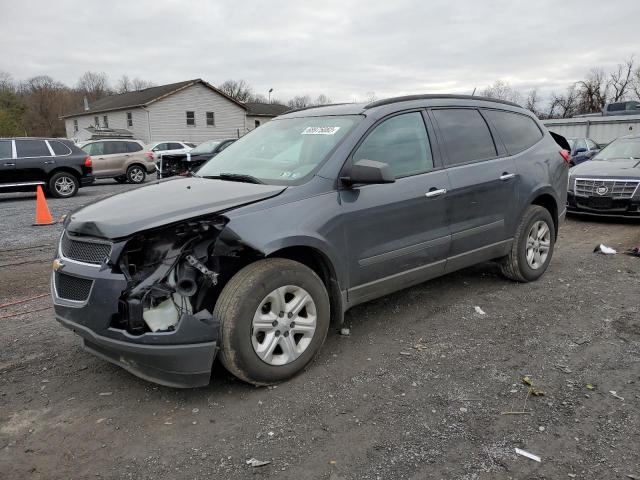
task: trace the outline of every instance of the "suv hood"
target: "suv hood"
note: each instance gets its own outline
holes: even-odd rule
[[[571,169],[571,176],[622,177],[640,177],[640,160],[636,159],[620,159],[613,161],[592,160],[583,162]]]
[[[278,195],[287,188],[282,186],[255,184],[191,177],[159,182],[106,198],[74,212],[69,217],[66,223],[66,228],[69,232],[111,239],[122,238],[138,232],[199,216],[221,212]]]

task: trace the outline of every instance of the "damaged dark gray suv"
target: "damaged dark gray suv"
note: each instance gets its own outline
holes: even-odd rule
[[[215,355],[238,378],[260,386],[288,379],[310,362],[322,345],[330,325],[339,325],[347,308],[479,262],[498,260],[506,276],[521,283],[538,279],[546,269],[552,256],[560,219],[565,215],[568,156],[533,115],[514,104],[475,97],[426,95],[388,99],[364,105],[352,104],[327,106],[290,112],[260,127],[233,144],[190,177],[162,181],[96,202],[68,216],[54,263],[52,290],[57,320],[80,335],[87,350],[147,380],[178,388],[207,385]]]

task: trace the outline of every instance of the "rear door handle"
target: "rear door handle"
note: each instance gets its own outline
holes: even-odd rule
[[[54,164],[57,162],[53,161],[45,161],[44,164]]]
[[[15,163],[4,163],[4,166],[8,166],[11,167],[15,166]]]
[[[512,173],[508,173],[504,172],[499,178],[503,181],[509,180],[515,177],[516,175]]]
[[[433,189],[428,192],[424,195],[428,198],[432,198],[437,197],[443,195],[447,193],[447,190],[445,189]]]

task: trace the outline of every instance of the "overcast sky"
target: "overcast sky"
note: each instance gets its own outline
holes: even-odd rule
[[[124,1],[0,0],[0,68],[19,80],[44,73],[71,86],[85,70],[105,71],[113,84],[122,73],[161,84],[200,77],[216,85],[229,78],[247,80],[259,94],[274,88],[274,97],[285,100],[296,94],[326,94],[335,101],[364,100],[366,92],[374,92],[378,98],[411,93],[471,93],[475,86],[480,90],[497,79],[504,79],[523,92],[535,86],[545,93],[562,89],[585,74],[591,66],[613,67],[635,53],[640,61],[640,0],[443,0],[399,0],[245,1],[130,0]]]

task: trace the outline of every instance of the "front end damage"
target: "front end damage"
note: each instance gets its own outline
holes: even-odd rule
[[[227,219],[220,214],[137,233],[126,239],[111,241],[63,232],[52,278],[52,293],[57,320],[80,335],[87,350],[150,381],[174,387],[194,387],[208,384],[212,365],[217,350],[219,326],[212,313],[221,288],[231,275],[249,261],[247,257],[248,249],[236,242],[225,228]]]

